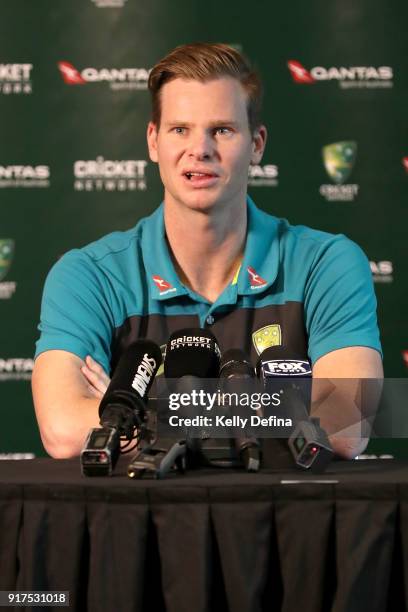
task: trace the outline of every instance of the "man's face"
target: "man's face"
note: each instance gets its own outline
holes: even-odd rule
[[[184,205],[189,208],[205,211],[210,210],[216,205],[230,206],[246,197],[249,162],[258,163],[261,159],[267,131],[262,126],[253,136],[249,128],[247,110],[247,95],[238,80],[228,77],[223,77],[203,83],[198,81],[177,79],[165,84],[161,91],[161,121],[159,130],[152,122],[148,127],[148,143],[151,160],[159,163],[160,174],[165,190],[165,201]]]

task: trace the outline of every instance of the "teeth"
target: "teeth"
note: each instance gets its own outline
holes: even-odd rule
[[[186,175],[189,179],[193,176],[208,176],[204,173],[194,172],[187,172]]]

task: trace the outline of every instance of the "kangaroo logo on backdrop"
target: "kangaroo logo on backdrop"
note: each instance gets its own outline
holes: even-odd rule
[[[74,162],[74,189],[77,191],[124,191],[147,190],[146,182],[145,169],[147,165],[147,160],[106,160],[103,156],[99,156],[94,160],[78,160]]]
[[[33,65],[28,63],[20,64],[15,63],[13,64],[0,64],[0,94],[6,95],[13,94],[32,94],[32,87],[31,72]]]
[[[177,290],[176,288],[172,286],[169,282],[165,281],[164,279],[157,275],[153,275],[152,278],[155,284],[158,288],[160,292],[160,295],[164,295],[170,293],[176,292]]]
[[[388,260],[384,260],[380,261],[369,261],[374,283],[389,283],[393,282],[393,262]]]
[[[29,381],[31,379],[34,363],[33,359],[29,358],[0,358],[0,382],[25,380]]]
[[[354,141],[343,141],[331,144],[323,146],[322,153],[324,166],[328,175],[335,184],[324,184],[320,186],[320,194],[328,201],[354,201],[359,189],[359,185],[355,184],[346,184],[355,164],[357,151],[357,143]]]
[[[264,350],[273,346],[278,346],[282,344],[282,340],[281,327],[279,324],[273,324],[261,328],[257,330],[252,334],[252,338],[255,349],[259,356]]]
[[[35,166],[18,164],[20,165],[8,165],[6,166],[0,165],[0,188],[48,188],[50,185],[50,167],[46,165],[39,165]]]
[[[10,299],[16,290],[16,282],[8,281],[10,282],[1,282],[7,275],[13,261],[15,244],[13,239],[0,239],[0,299]]]
[[[304,84],[311,84],[316,82],[314,78],[311,75],[298,61],[294,60],[289,60],[287,65],[288,65],[291,74],[294,82]]]
[[[320,66],[316,66],[308,70],[297,60],[289,60],[287,64],[294,82],[298,84],[314,84],[324,81],[337,81],[340,88],[345,89],[360,88],[389,88],[393,87],[393,69],[389,66],[383,66],[377,67],[371,66],[331,67],[327,68]]]
[[[113,90],[146,90],[150,70],[145,68],[104,68],[86,67],[80,71],[68,61],[61,61],[57,64],[63,80],[68,85],[84,85],[90,83],[99,83],[103,82],[108,83]]]
[[[274,187],[278,186],[278,179],[279,171],[277,165],[269,164],[264,165],[250,165],[248,173],[248,185],[252,187]]]

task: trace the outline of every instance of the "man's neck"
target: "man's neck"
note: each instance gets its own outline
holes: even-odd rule
[[[181,281],[187,286],[211,302],[215,302],[218,297],[233,278],[241,262],[245,245],[247,225],[247,212],[246,201],[244,200],[232,209],[220,209],[209,212],[205,212],[194,210],[171,203],[165,203],[164,210],[164,219],[167,238],[174,264]]]

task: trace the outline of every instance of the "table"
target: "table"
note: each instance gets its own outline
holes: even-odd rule
[[[121,459],[113,478],[85,478],[80,475],[78,460],[35,459],[30,461],[0,461],[0,590],[70,590],[71,610],[98,612],[166,611],[297,612],[399,612],[405,610],[408,590],[408,463],[394,460],[335,462],[324,475],[316,476],[293,469],[264,471],[256,474],[206,470],[171,476],[165,480],[130,480],[125,475],[126,463]]]

